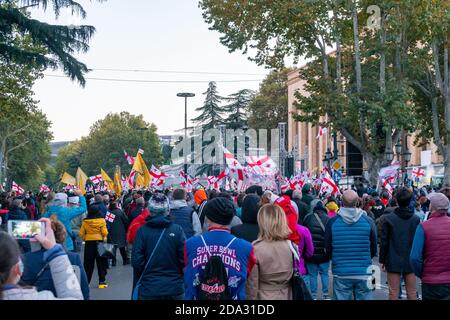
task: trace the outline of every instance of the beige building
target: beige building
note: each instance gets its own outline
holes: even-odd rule
[[[299,78],[298,69],[288,73],[288,109],[289,113],[288,120],[288,151],[292,151],[294,157],[297,161],[297,170],[301,163],[302,169],[314,172],[323,169],[323,160],[328,149],[332,152],[334,151],[332,132],[327,132],[322,136],[318,138],[319,132],[319,126],[315,126],[311,123],[303,123],[297,122],[293,119],[293,115],[299,112],[294,105],[296,92],[301,92],[299,93],[306,96],[309,94],[304,89],[305,81]],[[429,157],[431,151],[431,165],[427,167],[432,169],[427,171],[427,176],[438,175],[443,174],[442,163],[442,157],[438,155],[436,146],[433,144],[429,144],[424,147],[418,147],[413,145],[416,136],[413,134],[407,137],[408,148],[411,153],[411,160],[408,165],[410,167],[422,166],[423,162],[430,162],[424,157]],[[337,138],[338,161],[342,168],[346,171],[348,167],[354,167],[355,163],[349,163],[349,155],[352,154],[357,157],[354,150],[347,150],[352,149],[346,142],[344,137],[338,133]],[[363,171],[367,171],[367,164],[361,163],[357,166],[362,167]]]

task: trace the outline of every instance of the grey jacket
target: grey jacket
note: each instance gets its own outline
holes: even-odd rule
[[[3,291],[3,299],[6,300],[83,300],[82,292],[78,280],[69,260],[67,255],[62,255],[56,257],[49,262],[51,272],[57,296],[56,298],[51,291],[42,291],[38,292],[35,288],[15,288]]]

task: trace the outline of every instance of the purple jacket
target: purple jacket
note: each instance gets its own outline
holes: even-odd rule
[[[300,236],[300,241],[298,246],[298,250],[300,259],[300,261],[296,261],[296,268],[300,273],[302,275],[307,275],[307,270],[306,270],[304,258],[311,258],[314,252],[314,248],[311,234],[308,228],[302,226],[297,224],[296,229],[297,232]]]

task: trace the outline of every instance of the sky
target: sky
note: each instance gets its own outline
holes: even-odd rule
[[[81,0],[87,14],[86,21],[64,12],[56,22],[62,24],[89,24],[95,26],[97,31],[90,43],[90,50],[85,54],[77,56],[92,69],[115,69],[188,71],[238,73],[248,73],[256,75],[215,75],[127,72],[97,71],[90,72],[86,77],[103,78],[156,80],[206,81],[204,83],[146,83],[118,82],[87,80],[85,88],[67,78],[59,78],[46,76],[35,84],[35,97],[39,102],[39,106],[47,115],[51,123],[55,141],[71,141],[87,135],[92,124],[112,112],[128,111],[133,114],[143,114],[146,121],[156,124],[159,135],[170,135],[179,129],[184,128],[184,100],[175,96],[179,92],[193,92],[197,96],[188,100],[188,119],[194,118],[197,114],[194,109],[202,105],[208,81],[217,81],[220,95],[225,96],[244,88],[257,90],[261,81],[269,71],[263,67],[258,66],[240,52],[229,53],[228,49],[220,43],[220,33],[209,30],[196,0],[109,0],[103,3]],[[51,7],[46,13],[41,10],[33,10],[32,17],[52,23],[55,22]],[[245,82],[221,83],[220,80],[250,80],[259,81]],[[45,75],[62,75],[61,71],[46,70]]]

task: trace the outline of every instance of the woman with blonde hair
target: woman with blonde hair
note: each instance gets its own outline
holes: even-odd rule
[[[258,213],[259,236],[257,240],[253,242],[255,256],[258,263],[253,269],[247,282],[247,296],[249,300],[292,300],[291,279],[293,275],[293,254],[291,246],[296,249],[294,244],[287,240],[291,232],[288,226],[285,214],[281,207],[275,204],[267,204],[262,206]]]

